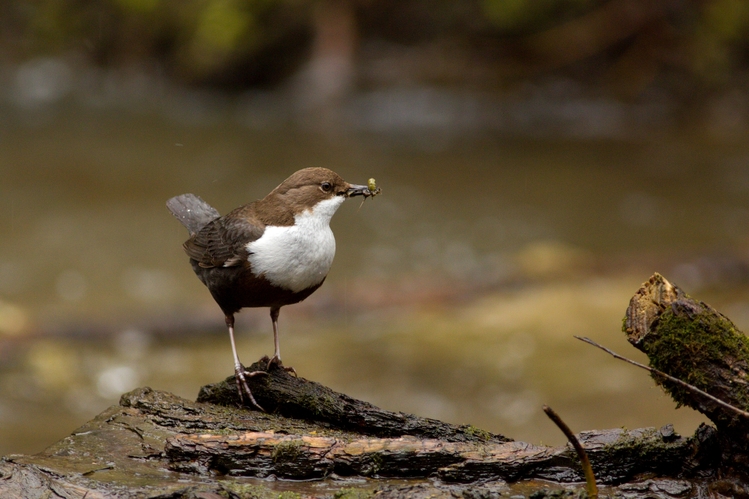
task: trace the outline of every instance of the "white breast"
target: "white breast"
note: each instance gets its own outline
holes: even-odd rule
[[[247,244],[247,248],[250,254],[248,258],[254,275],[263,276],[274,285],[298,292],[320,283],[325,278],[331,267],[335,253],[335,238],[328,224],[336,210],[345,199],[343,196],[337,196],[316,204],[314,209],[305,211],[295,217],[295,226],[267,226],[262,236],[257,240]]]

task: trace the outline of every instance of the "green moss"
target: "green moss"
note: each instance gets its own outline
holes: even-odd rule
[[[300,456],[301,452],[302,442],[299,440],[291,440],[279,443],[274,449],[272,455],[272,460],[276,463],[289,462],[293,462]]]
[[[371,476],[375,475],[382,469],[383,465],[383,459],[380,453],[375,452],[370,455],[366,458],[366,464],[362,466],[361,473],[364,476]]]
[[[333,499],[367,499],[373,496],[374,492],[373,490],[357,488],[348,487],[337,491],[333,494]]]
[[[301,499],[301,494],[290,491],[285,491],[280,493],[269,488],[259,485],[240,483],[229,481],[225,481],[220,484],[226,492],[230,494],[228,497],[237,496],[242,499]]]
[[[337,412],[336,398],[328,393],[322,391],[312,390],[303,395],[300,399],[301,404],[312,414],[318,417],[322,417]]]
[[[736,361],[749,363],[749,340],[726,318],[706,308],[689,316],[675,314],[670,307],[661,315],[656,326],[657,334],[648,342],[647,351],[652,367],[676,377],[705,391],[710,391],[710,373],[706,371],[712,366],[725,366]],[[690,398],[687,391],[679,386],[659,379],[657,375],[653,378],[665,388],[680,405],[685,404]],[[749,395],[746,388],[736,387],[743,402],[743,409],[749,409]]]
[[[485,430],[476,427],[472,425],[466,425],[464,428],[466,434],[474,438],[478,439],[482,441],[488,441],[492,438],[492,434]]]
[[[322,415],[331,413],[335,412],[337,407],[336,403],[337,403],[336,399],[332,395],[326,394],[319,397],[317,401],[317,406],[318,414]]]
[[[226,497],[237,496],[242,499],[276,499],[279,495],[277,492],[263,486],[250,484],[240,483],[229,481],[225,481],[220,484],[224,490],[230,494],[230,495]],[[295,497],[300,497],[297,493]]]
[[[645,428],[633,434],[629,431],[624,429],[616,441],[606,446],[611,453],[631,453],[641,458],[644,458],[653,452],[662,449],[664,445],[657,430],[653,428]]]

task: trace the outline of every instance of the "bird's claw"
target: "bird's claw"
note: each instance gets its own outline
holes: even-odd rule
[[[293,367],[287,367],[283,365],[279,357],[274,355],[270,360],[269,358],[266,369],[269,371],[271,368],[271,366],[275,364],[278,368],[282,369],[287,372],[293,373],[294,377],[298,377],[297,373]]]
[[[247,383],[246,377],[253,377],[259,375],[267,375],[267,371],[247,371],[243,365],[240,364],[235,367],[235,379],[241,403],[244,406],[244,396],[243,392],[247,394],[252,405],[261,411],[266,412],[263,407],[258,404],[253,395]]]

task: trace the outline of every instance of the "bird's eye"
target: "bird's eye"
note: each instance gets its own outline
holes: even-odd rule
[[[321,185],[322,190],[325,192],[330,192],[332,188],[332,184],[328,182],[322,182]]]

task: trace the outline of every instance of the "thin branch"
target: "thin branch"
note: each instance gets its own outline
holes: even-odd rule
[[[586,452],[572,431],[555,411],[547,405],[543,405],[543,410],[546,414],[559,428],[564,434],[575,449],[580,460],[585,475],[586,483],[586,487],[589,499],[598,499],[598,490],[593,470]]]
[[[684,388],[707,398],[721,406],[733,412],[742,417],[749,419],[749,413],[729,404],[710,394],[694,386],[668,374],[653,368],[624,357],[605,347],[586,337],[574,336],[575,338],[594,346],[610,354],[615,358],[626,362],[646,370],[652,373],[662,377]]]

